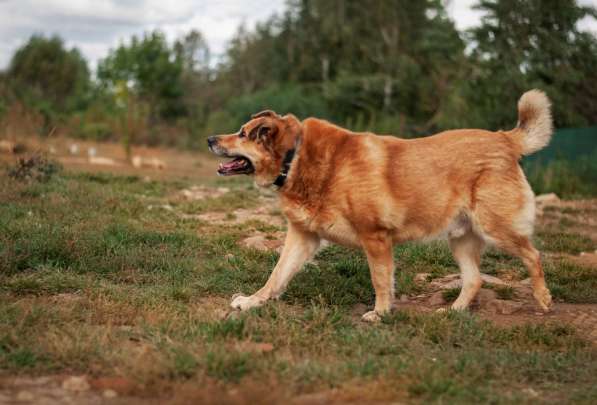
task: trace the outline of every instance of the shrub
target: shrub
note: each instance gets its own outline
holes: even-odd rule
[[[36,181],[45,182],[49,180],[57,173],[61,170],[61,166],[58,162],[51,160],[39,153],[28,158],[19,158],[16,164],[8,169],[8,175],[12,178],[19,181]]]

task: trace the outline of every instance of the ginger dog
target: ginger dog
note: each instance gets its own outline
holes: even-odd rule
[[[209,137],[209,150],[219,155],[233,158],[231,162],[219,164],[219,175],[251,174],[260,187],[276,186],[282,210],[288,221],[288,231],[280,258],[266,284],[251,296],[234,295],[231,306],[244,311],[281,295],[292,278],[315,253],[322,239],[349,246],[363,248],[366,254],[375,292],[375,309],[362,315],[364,321],[377,321],[392,308],[394,296],[394,275],[393,244],[445,236],[461,272],[463,288],[451,308],[457,310],[466,309],[481,287],[480,258],[485,245],[492,245],[522,260],[531,277],[534,297],[543,311],[549,311],[551,296],[545,282],[539,253],[531,242],[535,213],[534,195],[518,162],[522,156],[538,151],[549,143],[552,132],[550,103],[544,92],[533,90],[523,94],[518,103],[518,126],[512,130],[492,132],[478,129],[450,130],[428,137],[408,140],[368,133],[355,133],[319,119],[310,118],[301,122],[293,115],[280,116],[272,111],[259,112],[236,133]]]

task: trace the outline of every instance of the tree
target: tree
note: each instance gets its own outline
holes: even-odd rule
[[[447,16],[442,2],[438,0],[413,1],[393,0],[378,2],[365,2],[358,0],[293,0],[288,3],[288,9],[283,16],[274,16],[251,32],[241,28],[231,44],[219,80],[223,87],[230,85],[228,97],[238,97],[269,88],[288,89],[287,84],[298,85],[327,101],[330,118],[347,124],[349,118],[361,116],[364,124],[355,126],[363,128],[400,131],[403,122],[411,121],[410,131],[426,131],[437,126],[439,114],[444,107],[441,101],[454,90],[450,84],[461,74],[465,45],[452,22]],[[381,120],[389,124],[380,126]]]
[[[47,38],[43,36],[33,35],[27,43],[16,51],[9,65],[7,76],[17,96],[24,101],[34,107],[42,109],[48,115],[55,113],[67,113],[84,107],[90,87],[90,76],[88,67],[85,60],[76,48],[65,49],[63,41],[58,37]]]
[[[202,34],[197,30],[192,30],[182,38],[175,42],[174,48],[177,55],[182,61],[183,65],[183,70],[187,72],[193,72],[197,73],[208,74],[210,70],[210,52],[208,44]]]
[[[183,67],[182,55],[178,54],[168,44],[163,33],[159,31],[154,31],[145,35],[140,39],[133,35],[130,45],[121,44],[116,50],[111,50],[106,58],[99,61],[97,75],[102,86],[110,91],[116,91],[124,85],[129,87],[129,93],[141,102],[146,104],[150,107],[149,120],[155,122],[159,119],[173,119],[184,114],[182,77]]]
[[[503,105],[514,105],[520,94],[529,88],[538,87],[547,91],[554,103],[554,118],[557,126],[583,126],[597,121],[597,86],[589,83],[597,83],[597,41],[594,35],[578,30],[578,22],[586,16],[597,17],[596,9],[590,7],[580,6],[573,0],[481,0],[475,7],[485,13],[480,26],[469,32],[475,47],[472,55],[473,63],[478,66],[477,72],[470,82],[469,91],[470,103],[478,107],[480,121],[489,121],[490,127],[510,127],[515,120],[516,113],[514,109],[504,109]]]

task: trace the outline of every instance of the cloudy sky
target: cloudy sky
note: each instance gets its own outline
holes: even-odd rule
[[[158,28],[164,31],[170,40],[176,38],[193,28],[199,29],[206,37],[213,55],[217,57],[223,53],[227,42],[234,34],[239,24],[243,23],[252,28],[256,22],[265,19],[274,13],[283,11],[285,0],[178,0],[174,1],[160,0],[0,0],[0,70],[6,67],[14,50],[23,44],[33,33],[57,34],[64,38],[68,46],[76,46],[81,50],[94,68],[98,59],[104,57],[110,49],[134,34],[141,34],[145,31]],[[460,30],[478,24],[480,15],[469,7],[477,0],[452,0],[447,8]],[[597,32],[597,20],[582,21],[582,27]],[[584,4],[591,4],[597,7],[597,0],[579,0]]]

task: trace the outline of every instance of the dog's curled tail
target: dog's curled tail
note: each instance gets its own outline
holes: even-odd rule
[[[547,146],[551,138],[553,131],[553,126],[551,112],[551,104],[549,99],[544,92],[534,89],[523,94],[519,100],[518,105],[518,124],[514,134],[518,141],[521,147],[521,153],[524,155],[529,155]]]

